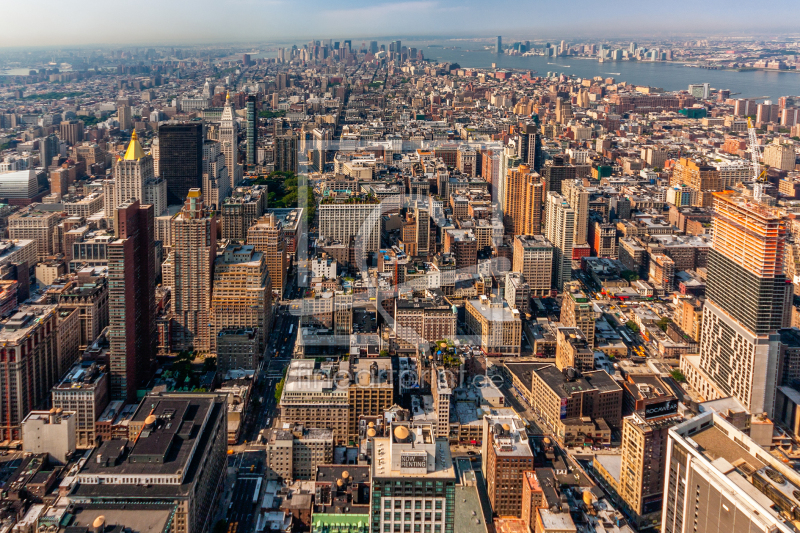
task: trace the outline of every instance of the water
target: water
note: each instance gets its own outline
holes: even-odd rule
[[[513,69],[536,70],[541,77],[548,72],[557,72],[584,78],[597,76],[612,77],[618,82],[623,81],[638,85],[660,87],[668,91],[686,90],[689,84],[709,82],[714,89],[729,89],[738,98],[768,97],[776,103],[779,96],[800,95],[800,73],[793,71],[751,71],[709,70],[684,66],[680,63],[623,61],[598,63],[597,59],[581,59],[574,57],[556,58],[541,56],[509,56],[482,49],[483,44],[460,42],[461,49],[445,49],[438,47],[429,47],[432,41],[403,43],[423,50],[426,59],[454,63],[467,68],[490,68],[495,62],[498,69]],[[454,43],[441,43],[451,47]]]

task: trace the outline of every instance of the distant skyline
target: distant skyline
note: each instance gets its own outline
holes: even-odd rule
[[[424,0],[335,3],[319,0],[296,2],[288,0],[174,0],[170,1],[138,0],[134,2],[81,0],[67,4],[54,0],[41,0],[34,5],[13,0],[2,6],[4,23],[0,38],[0,47],[103,45],[154,45],[282,41],[333,38],[339,40],[353,36],[366,38],[390,35],[440,37],[507,35],[547,38],[636,37],[689,33],[773,36],[798,35],[800,4],[795,0],[773,0],[767,4],[741,0],[645,2],[618,0],[604,4],[588,0],[576,0],[566,3],[538,0],[515,2],[499,0]]]

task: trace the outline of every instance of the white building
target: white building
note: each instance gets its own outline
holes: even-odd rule
[[[70,455],[76,450],[76,413],[53,408],[49,411],[31,411],[22,422],[21,427],[24,452],[35,453],[48,453],[60,462],[66,464]]]

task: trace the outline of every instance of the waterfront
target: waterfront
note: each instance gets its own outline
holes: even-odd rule
[[[738,98],[768,97],[775,101],[782,95],[800,95],[800,73],[793,71],[768,71],[752,70],[740,72],[729,70],[710,70],[685,66],[680,62],[607,61],[602,64],[595,59],[572,57],[557,58],[541,56],[511,56],[503,54],[498,55],[489,50],[483,50],[484,43],[457,42],[461,48],[442,48],[454,43],[425,41],[402,43],[421,49],[426,59],[456,63],[463,67],[480,68],[491,68],[495,62],[498,69],[536,70],[541,77],[550,71],[580,77],[612,77],[617,81],[625,81],[633,84],[660,87],[669,91],[686,90],[689,84],[708,82],[715,89],[729,89]]]

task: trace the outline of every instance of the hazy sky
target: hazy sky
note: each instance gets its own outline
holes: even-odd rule
[[[357,1],[345,2],[314,0],[103,0],[1,0],[0,7],[3,19],[0,47],[19,46],[93,44],[163,44],[292,40],[303,41],[313,37],[334,39],[415,35],[468,36],[502,34],[528,37],[625,36],[685,33],[725,32],[734,35],[762,34],[774,31],[776,36],[800,32],[800,0],[771,0],[767,3],[748,0],[581,0],[566,1],[524,0],[463,0]]]

